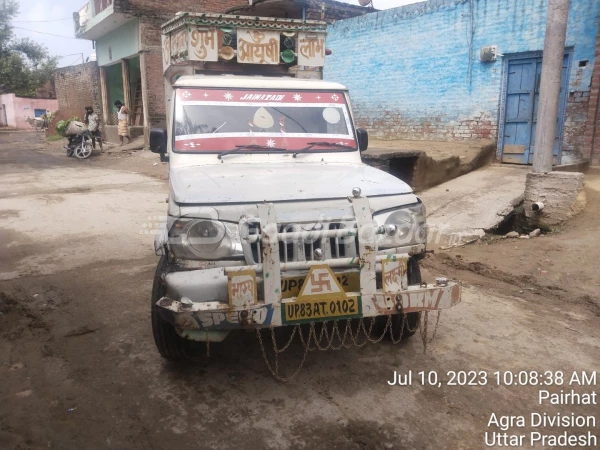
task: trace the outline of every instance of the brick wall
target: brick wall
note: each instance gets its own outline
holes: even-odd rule
[[[92,106],[99,116],[102,117],[99,69],[96,62],[90,62],[80,65],[57,69],[54,76],[54,81],[58,103],[58,110],[54,122],[75,116],[83,118],[86,106]],[[48,129],[48,133],[54,134],[54,123]]]
[[[138,16],[155,17],[168,17],[180,11],[193,12],[206,12],[223,13],[233,7],[248,6],[248,0],[180,0],[173,2],[162,0],[114,0],[114,8],[116,12]],[[307,19],[330,21],[349,18],[365,14],[373,9],[370,9],[333,0],[304,0],[302,3],[307,5]]]
[[[587,122],[584,140],[584,158],[590,159],[592,164],[600,165],[600,102],[599,98],[600,86],[600,29],[599,29],[596,41],[595,56],[592,75],[588,108]]]
[[[562,163],[567,163],[578,160],[584,159],[585,132],[588,115],[590,91],[576,91],[570,92],[567,100],[563,139],[562,145],[563,149],[563,153],[567,153],[563,158]]]
[[[485,63],[479,60],[480,47],[497,44],[499,54],[513,55],[542,51],[544,41],[547,0],[530,1],[482,0],[429,0],[423,2],[340,21],[329,26],[327,46],[334,52],[327,59],[324,72],[325,80],[341,82],[350,88],[357,123],[368,128],[373,136],[381,138],[448,140],[497,139],[503,72],[503,58]],[[568,88],[569,92],[563,153],[565,161],[582,158],[583,138],[586,124],[591,75],[600,4],[597,0],[571,0],[566,46],[573,49]],[[581,68],[579,63],[588,60],[588,64]]]
[[[192,12],[212,12],[221,13],[232,7],[246,5],[248,4],[247,0],[179,0],[175,1],[161,0],[114,0],[114,8],[116,12],[138,16],[144,16],[148,18],[157,17],[165,19],[169,19],[174,14],[181,11]]]
[[[46,82],[43,86],[37,89],[36,90],[35,98],[46,98],[55,99],[56,97],[56,90],[53,79],[51,79]]]
[[[140,17],[140,44],[141,50],[144,54],[144,65],[140,67],[145,74],[147,85],[148,120],[151,126],[164,127],[166,121],[165,98],[161,41],[161,33],[160,26],[165,19],[148,17]]]
[[[308,5],[306,14],[306,18],[310,20],[324,20],[330,22],[354,17],[363,15],[373,11],[372,9],[335,1],[309,0],[305,2]]]

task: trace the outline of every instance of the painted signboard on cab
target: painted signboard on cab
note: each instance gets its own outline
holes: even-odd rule
[[[245,29],[238,29],[237,34],[237,61],[240,63],[265,64],[279,64],[280,60],[280,44],[279,39],[280,33],[273,31],[268,31]]]
[[[298,64],[302,66],[323,67],[325,63],[325,35],[312,33],[300,32],[298,36]]]
[[[218,44],[218,37],[216,28],[205,29],[193,27],[189,33],[188,48],[188,59],[192,61],[218,61],[219,57]]]

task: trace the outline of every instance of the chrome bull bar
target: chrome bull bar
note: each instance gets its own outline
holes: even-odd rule
[[[296,240],[326,238],[337,238],[354,237],[358,236],[358,231],[354,229],[339,229],[335,230],[317,230],[297,232],[289,232],[277,233],[277,237],[279,241]],[[262,236],[258,234],[248,236],[245,240],[249,243],[255,243],[261,240]],[[385,234],[385,229],[383,226],[379,226],[374,229],[374,233],[378,235]]]
[[[368,198],[361,196],[360,190],[355,190],[354,195],[348,198],[353,207],[357,228],[350,230],[323,230],[303,232],[285,232],[279,233],[275,209],[273,203],[266,203],[257,205],[259,219],[261,226],[261,234],[241,237],[249,241],[261,241],[263,263],[258,265],[246,266],[246,270],[252,270],[263,273],[264,303],[269,304],[281,304],[281,272],[289,270],[306,269],[316,265],[327,265],[331,267],[358,266],[360,279],[361,295],[377,294],[376,283],[377,243],[376,237],[385,233],[385,227],[374,225]],[[346,237],[358,235],[359,257],[320,261],[294,262],[281,264],[279,253],[279,242],[291,239],[308,239],[320,237]],[[243,270],[239,267],[226,269],[228,274]],[[409,255],[392,255],[404,259]],[[386,259],[380,257],[380,261]]]
[[[306,270],[313,266],[326,265],[332,268],[352,267],[356,267],[360,265],[361,261],[360,257],[352,257],[348,258],[343,258],[307,261],[299,261],[284,263],[280,263],[280,271],[284,272],[296,270]],[[258,264],[252,265],[230,267],[226,267],[224,270],[226,274],[234,273],[247,270],[253,270],[259,273],[264,272],[264,264]],[[376,255],[376,262],[381,263],[387,260],[405,260],[409,258],[409,256],[406,252],[402,254]]]

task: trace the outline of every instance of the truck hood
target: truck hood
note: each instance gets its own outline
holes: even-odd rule
[[[363,164],[300,163],[286,164],[223,164],[181,167],[171,167],[170,172],[171,191],[175,202],[179,204],[209,204],[271,202],[344,198],[350,196],[354,187],[359,187],[366,197],[412,193],[412,189],[406,183],[387,173]]]

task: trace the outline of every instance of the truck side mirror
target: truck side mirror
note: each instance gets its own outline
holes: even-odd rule
[[[358,143],[360,151],[363,152],[367,150],[368,148],[369,141],[368,132],[363,128],[357,128],[356,130]]]
[[[150,150],[154,153],[160,153],[162,157],[167,151],[167,130],[158,128],[153,128],[150,133],[149,144]]]

